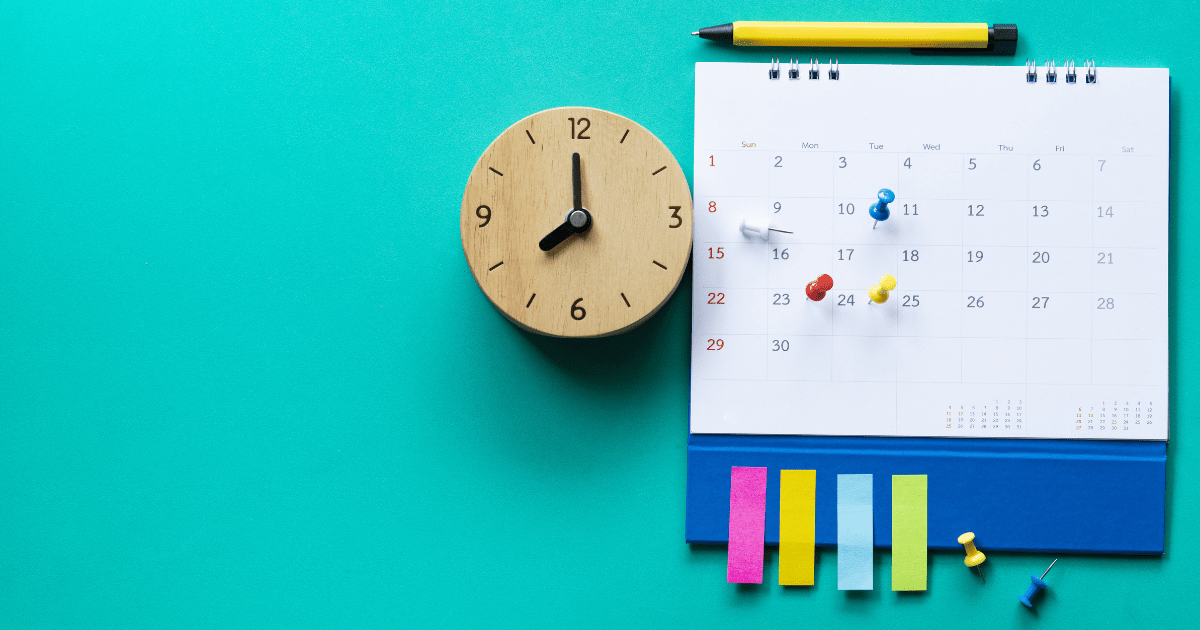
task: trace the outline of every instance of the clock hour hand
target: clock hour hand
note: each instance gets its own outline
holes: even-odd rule
[[[592,219],[590,213],[583,208],[576,210],[572,210],[568,213],[564,222],[539,241],[539,248],[543,251],[550,251],[573,234],[585,232],[592,226]]]

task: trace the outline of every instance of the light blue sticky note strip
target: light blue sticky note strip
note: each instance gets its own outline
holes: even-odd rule
[[[838,474],[837,479],[837,528],[838,590],[873,590],[873,474]]]

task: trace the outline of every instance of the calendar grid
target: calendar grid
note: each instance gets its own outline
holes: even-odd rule
[[[963,119],[952,110],[964,86],[931,79],[942,67],[864,67],[863,82],[805,96],[803,107],[831,113],[819,126],[797,117],[781,127],[756,110],[785,112],[797,103],[735,75],[737,64],[697,65],[693,328],[692,423],[694,432],[1158,439],[1166,438],[1166,240],[1165,135],[1133,118],[1121,119],[1127,130],[1097,137],[1095,118],[1137,107],[1119,100],[1152,100],[1153,89],[1111,89],[1102,100],[1053,104],[1074,114],[1070,120],[1048,121],[1025,114],[1047,104],[1019,102],[1027,96],[980,83],[965,92],[986,98],[986,111]],[[862,92],[888,85],[906,105],[860,117]],[[890,218],[876,224],[866,212],[881,187],[895,191]],[[870,302],[867,291],[885,272],[897,278],[897,287],[882,305]],[[806,298],[804,287],[822,273],[832,275],[834,286],[818,303]],[[765,224],[790,232],[743,232],[739,226]],[[1115,417],[1111,408],[1118,398],[1133,411]],[[938,98],[914,88],[947,92]]]
[[[1027,169],[1024,173],[1025,182],[1025,205],[1028,206],[1032,203],[1030,185],[1030,173]],[[1025,218],[1024,244],[1027,252],[1031,244],[1029,237],[1031,216],[1026,213]],[[1031,284],[1031,265],[1025,265],[1025,286],[1027,291]],[[1028,333],[1029,329],[1030,310],[1025,311],[1024,323],[1025,327],[1024,332],[1026,338],[1030,337]],[[1029,362],[1029,354],[1028,343],[1024,348],[1024,359],[1027,366]],[[1028,384],[1026,382],[1023,400],[1029,400]]]
[[[894,410],[893,431],[900,432],[899,420],[901,416],[900,399],[899,400],[898,390],[893,390],[893,404]],[[893,155],[896,173],[896,182],[900,181],[901,175],[901,163],[898,155]],[[899,381],[900,377],[898,361],[893,366],[894,381]],[[896,264],[898,265],[899,261],[897,256]]]
[[[1090,199],[1089,207],[1095,203],[1095,172],[1089,170],[1089,185]],[[1089,212],[1089,243],[1095,252],[1095,220],[1091,217]],[[1089,353],[1089,384],[1094,384],[1094,355]],[[1094,337],[1095,332],[1094,329],[1095,325],[1094,318],[1089,318],[1088,323],[1089,337]],[[1092,286],[1095,286],[1095,266],[1089,266],[1089,275]],[[1096,159],[1094,155],[1092,159]]]

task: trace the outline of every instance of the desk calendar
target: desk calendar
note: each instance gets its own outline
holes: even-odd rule
[[[1168,72],[1164,69],[1103,68],[1094,76],[1059,67],[1050,83],[1047,68],[999,67],[843,65],[837,73],[781,72],[771,79],[768,64],[697,63],[694,178],[695,190],[691,422],[693,434],[847,435],[1166,440],[1168,425]],[[890,219],[876,223],[867,210],[883,187],[895,192]],[[867,292],[886,273],[897,279],[888,302],[873,304]],[[835,283],[821,302],[807,299],[804,286],[827,273]],[[770,224],[767,240],[742,227]]]

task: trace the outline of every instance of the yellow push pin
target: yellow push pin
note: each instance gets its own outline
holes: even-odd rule
[[[873,302],[881,304],[886,302],[889,297],[888,291],[895,289],[897,284],[896,278],[889,274],[884,274],[881,278],[879,283],[871,287],[869,291],[869,297]]]
[[[973,532],[968,532],[959,536],[957,541],[965,546],[966,556],[963,563],[968,567],[974,567],[985,584],[986,582],[980,565],[986,560],[985,554],[980,551],[975,547],[974,540],[975,536]]]

